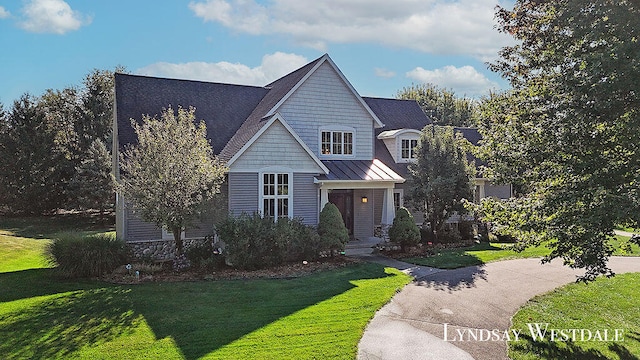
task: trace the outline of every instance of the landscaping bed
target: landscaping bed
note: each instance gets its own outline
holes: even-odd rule
[[[252,279],[280,279],[295,278],[315,273],[321,271],[331,270],[340,268],[361,262],[360,260],[343,256],[339,256],[332,258],[326,258],[318,261],[300,262],[292,263],[265,269],[255,270],[242,270],[229,267],[212,271],[193,269],[184,270],[177,272],[172,269],[172,262],[167,262],[160,264],[160,268],[146,272],[140,271],[139,276],[135,275],[136,264],[132,264],[131,272],[124,265],[120,267],[112,273],[100,277],[100,280],[112,283],[121,284],[132,284],[148,282],[168,282],[191,281],[229,280]]]

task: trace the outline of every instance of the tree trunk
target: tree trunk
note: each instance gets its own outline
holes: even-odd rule
[[[182,228],[173,228],[173,232],[174,238],[176,245],[176,254],[180,256],[183,252],[183,241],[181,237]]]

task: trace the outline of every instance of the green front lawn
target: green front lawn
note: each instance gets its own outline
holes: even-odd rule
[[[444,249],[432,256],[424,257],[415,257],[404,259],[403,260],[414,264],[444,269],[452,269],[470,266],[481,265],[488,262],[511,259],[535,257],[542,257],[549,253],[549,249],[543,246],[528,248],[521,252],[511,251],[512,244],[492,243],[480,243],[469,247],[452,249]]]
[[[509,357],[513,359],[577,359],[636,359],[640,351],[640,282],[640,273],[618,274],[612,278],[598,278],[595,282],[587,284],[579,283],[570,284],[543,295],[535,297],[519,310],[513,318],[512,329],[521,330],[520,342],[509,342]],[[623,341],[584,341],[589,335],[585,330],[585,339],[579,337],[574,341],[551,341],[551,329],[586,329],[594,335],[598,329],[602,338],[604,329],[608,329],[609,339],[613,340],[615,329],[622,329]],[[547,335],[542,339],[533,340],[528,324],[541,324],[542,330],[548,322]],[[537,325],[531,325],[535,331]]]
[[[2,257],[0,263],[0,326],[0,359],[49,359],[53,358],[108,359],[132,358],[195,359],[203,358],[236,359],[334,358],[353,359],[357,351],[357,345],[367,324],[377,310],[412,279],[399,271],[374,264],[361,264],[293,279],[184,282],[174,283],[148,283],[137,285],[116,285],[89,280],[79,281],[60,280],[53,277],[52,269],[44,268],[44,260],[37,256],[46,240],[14,235],[26,233],[21,229],[8,229],[0,242],[0,254],[6,254],[10,243],[18,243],[24,250],[12,258],[11,264]],[[46,239],[48,231],[44,229],[41,236]]]
[[[427,266],[444,269],[452,269],[464,267],[481,265],[489,262],[514,259],[542,257],[550,253],[550,249],[543,244],[536,247],[530,247],[521,252],[517,252],[511,249],[513,245],[500,243],[480,243],[469,247],[453,249],[448,249],[442,250],[432,256],[424,257],[413,257],[402,260],[419,265]],[[622,246],[629,237],[618,236],[610,242],[614,249],[614,255],[619,256],[640,256],[640,246],[634,244],[631,247],[632,252],[626,252]]]

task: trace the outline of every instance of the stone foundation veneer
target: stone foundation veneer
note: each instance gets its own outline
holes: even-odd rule
[[[142,240],[138,241],[128,241],[126,244],[133,254],[134,258],[141,260],[164,261],[173,260],[175,257],[175,240]],[[183,239],[183,251],[194,245],[203,243],[207,240],[201,238],[195,239]]]
[[[374,236],[380,238],[386,242],[390,241],[388,233],[391,226],[391,224],[383,224],[381,225],[377,225],[374,230]]]

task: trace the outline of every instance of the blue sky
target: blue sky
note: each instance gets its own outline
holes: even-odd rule
[[[494,9],[496,5],[512,7],[512,0],[268,0],[194,0],[190,1],[124,0],[0,0],[0,101],[7,107],[24,92],[39,96],[48,88],[59,89],[80,84],[84,76],[93,69],[111,69],[120,64],[133,74],[255,85],[264,85],[327,52],[359,93],[364,96],[393,97],[397,91],[414,83],[429,82],[467,96],[478,97],[493,89],[503,89],[507,86],[504,80],[487,69],[486,62],[496,58],[497,51],[512,40],[495,30]]]

